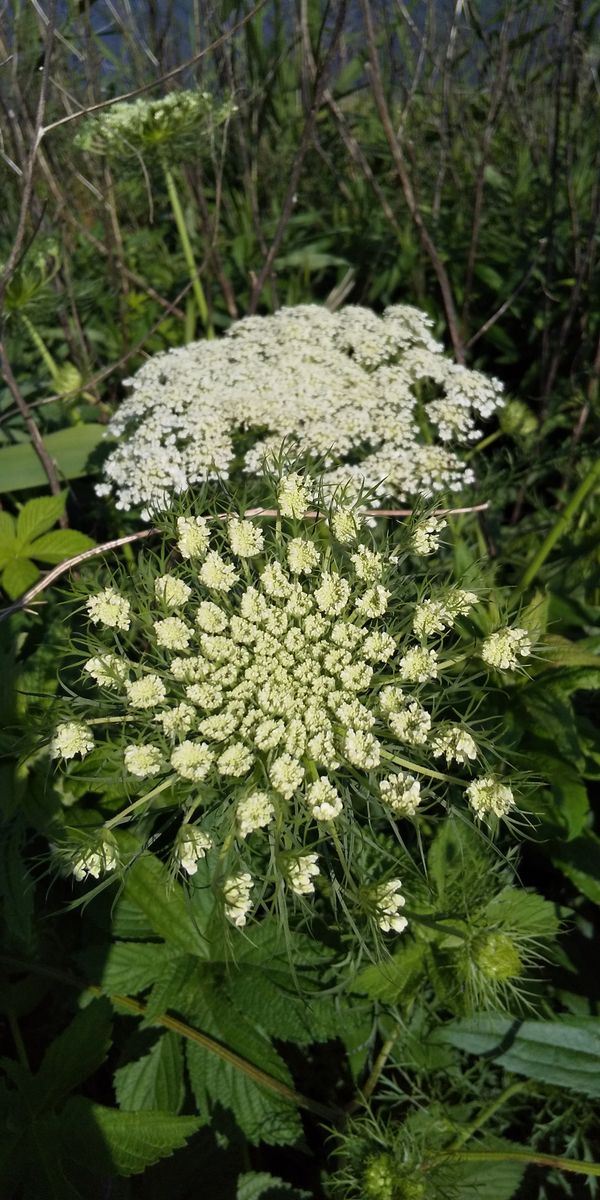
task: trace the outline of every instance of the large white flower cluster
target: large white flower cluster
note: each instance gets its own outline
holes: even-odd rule
[[[411,306],[390,306],[381,318],[366,308],[349,306],[334,314],[316,304],[282,309],[271,316],[246,318],[234,324],[220,340],[198,342],[152,357],[129,382],[133,390],[111,421],[108,432],[118,440],[106,461],[99,495],[115,494],[118,508],[148,510],[165,506],[173,494],[218,475],[226,479],[242,459],[246,473],[260,473],[265,451],[279,447],[283,438],[292,437],[302,451],[324,458],[330,487],[350,480],[358,490],[362,484],[402,503],[417,495],[459,490],[474,479],[459,449],[479,436],[478,422],[488,420],[503,402],[501,383],[450,361],[431,334],[429,317]]]
[[[62,762],[88,756],[98,743],[103,774],[112,762],[123,780],[123,809],[130,812],[131,794],[164,795],[168,788],[182,820],[173,848],[173,863],[191,877],[202,859],[214,862],[227,916],[240,926],[252,907],[255,861],[268,862],[290,892],[303,897],[313,892],[321,870],[321,853],[338,851],[340,834],[368,818],[393,829],[399,819],[418,819],[420,807],[453,783],[478,820],[506,816],[515,804],[511,787],[491,774],[483,748],[460,718],[456,696],[447,702],[448,685],[463,678],[486,651],[467,622],[479,599],[475,593],[453,586],[427,596],[402,567],[411,543],[375,546],[356,513],[346,507],[330,512],[328,521],[300,520],[313,494],[301,475],[291,474],[280,481],[275,499],[281,515],[277,522],[191,515],[167,518],[167,540],[158,556],[147,550],[134,590],[114,583],[85,599],[91,635],[82,675],[92,693],[54,733],[50,753]],[[373,905],[382,930],[403,929],[397,880],[374,884]]]

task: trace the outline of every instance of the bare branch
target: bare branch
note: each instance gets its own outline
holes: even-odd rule
[[[0,364],[5,381],[28,430],[33,448],[40,461],[49,483],[51,494],[60,494],[61,488],[54,463],[47,449],[29,406],[22,394],[12,371],[5,347],[4,342],[0,339]],[[67,519],[64,514],[59,520],[59,524],[64,528],[68,525]]]

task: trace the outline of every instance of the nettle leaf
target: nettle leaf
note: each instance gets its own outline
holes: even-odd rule
[[[360,973],[353,982],[352,990],[389,1003],[404,1003],[413,998],[417,992],[424,977],[426,964],[426,953],[424,945],[412,942],[397,950],[391,958],[379,964],[371,964]]]
[[[96,543],[90,537],[76,530],[57,530],[40,537],[27,545],[26,549],[29,557],[47,564],[58,564],[67,559],[94,547]]]
[[[455,1020],[434,1032],[432,1040],[442,1042],[474,1055],[483,1055],[509,1071],[556,1086],[569,1088],[593,1098],[600,1097],[600,1020],[595,1018],[564,1017],[553,1021],[515,1021],[505,1017],[481,1014],[472,1018]]]
[[[188,1139],[204,1124],[199,1117],[179,1116],[161,1112],[126,1112],[96,1104],[82,1097],[73,1097],[65,1107],[63,1117],[63,1132],[66,1154],[74,1161],[86,1167],[93,1161],[95,1170],[102,1171],[110,1177],[135,1175],[185,1145]]]
[[[101,976],[98,982],[105,992],[135,995],[151,987],[169,967],[173,960],[174,952],[163,943],[141,943],[118,941],[112,944],[108,950]]]
[[[535,893],[520,888],[506,887],[492,898],[485,908],[486,921],[491,925],[498,923],[506,927],[511,926],[520,933],[545,938],[554,937],[560,930],[560,920],[555,905]]]
[[[292,1104],[257,1084],[236,1068],[211,1054],[198,1045],[187,1043],[186,1050],[188,1072],[193,1093],[200,1111],[205,1112],[218,1103],[232,1112],[240,1128],[252,1144],[263,1142],[273,1145],[295,1143],[301,1135],[302,1127],[298,1114]]]
[[[456,1200],[471,1200],[476,1197],[480,1200],[511,1200],[522,1180],[527,1164],[516,1162],[495,1160],[489,1164],[479,1161],[463,1161],[452,1165],[452,1193]],[[468,1150],[481,1151],[508,1152],[518,1150],[526,1151],[527,1147],[517,1145],[501,1138],[487,1137],[476,1142],[469,1142],[464,1148],[468,1155]]]
[[[280,1178],[265,1172],[247,1172],[239,1176],[236,1195],[236,1200],[281,1200],[311,1200],[311,1193],[296,1187]]]
[[[11,599],[16,599],[29,589],[40,577],[40,570],[28,558],[18,557],[11,560],[3,570],[1,578],[1,586]]]
[[[118,1069],[114,1075],[115,1092],[120,1108],[127,1111],[152,1110],[177,1113],[182,1106],[185,1092],[183,1074],[183,1050],[180,1036],[170,1031],[159,1037],[149,1053],[139,1060]]]
[[[168,943],[184,953],[189,953],[207,960],[210,955],[210,945],[205,926],[201,926],[197,906],[192,907],[183,888],[172,880],[166,867],[153,855],[145,852],[129,869],[126,876],[125,897],[142,911],[152,927],[153,931]]]
[[[52,1107],[79,1084],[93,1074],[104,1061],[111,1044],[112,1010],[108,1001],[101,998],[94,1000],[84,1009],[77,1014],[67,1029],[52,1042],[45,1055],[36,1076],[36,1104],[40,1109]]]
[[[16,537],[16,521],[14,517],[2,509],[0,512],[0,555],[2,552],[2,546],[4,542],[11,543]]]
[[[270,971],[268,966],[260,967],[243,964],[237,969],[230,981],[225,983],[230,1004],[251,1020],[264,1029],[266,1033],[279,1039],[305,1045],[335,1036],[334,1029],[339,1020],[334,997],[307,999],[298,995],[288,971]]]
[[[19,549],[22,550],[34,540],[51,529],[64,512],[68,492],[64,490],[58,494],[30,500],[23,505],[18,515],[16,527],[16,535]]]

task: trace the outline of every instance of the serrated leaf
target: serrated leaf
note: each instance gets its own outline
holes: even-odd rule
[[[71,1159],[88,1167],[91,1160],[109,1176],[129,1176],[137,1174],[182,1147],[204,1122],[198,1117],[180,1116],[159,1112],[126,1112],[96,1104],[82,1097],[75,1097],[68,1102],[64,1110],[64,1124],[66,1149]]]
[[[11,599],[15,599],[25,593],[40,577],[40,570],[27,558],[17,557],[8,562],[2,573],[1,580],[1,586]]]
[[[499,924],[506,928],[512,928],[520,933],[542,938],[551,938],[559,932],[560,922],[555,905],[536,894],[521,888],[506,887],[489,901],[485,909],[485,918],[490,925]]]
[[[173,952],[164,944],[124,942],[116,941],[109,947],[99,983],[103,990],[109,993],[135,995],[153,985],[169,967],[173,958]]]
[[[14,517],[5,511],[0,510],[0,544],[4,542],[11,543],[16,537],[16,522]]]
[[[240,1128],[252,1144],[263,1142],[274,1145],[294,1143],[301,1136],[302,1128],[298,1114],[292,1105],[251,1080],[230,1064],[215,1057],[201,1047],[189,1042],[186,1046],[186,1057],[191,1086],[199,1110],[206,1112],[211,1105],[220,1104],[232,1112]]]
[[[422,944],[412,942],[401,948],[389,959],[379,964],[371,964],[358,975],[352,985],[352,990],[389,1003],[404,1002],[416,994],[425,973],[426,949]]]
[[[475,1197],[479,1200],[511,1200],[522,1180],[527,1164],[516,1162],[495,1160],[489,1164],[479,1161],[468,1162],[468,1159],[452,1166],[452,1193],[456,1200],[471,1200]],[[497,1152],[526,1149],[504,1139],[488,1137],[476,1143],[469,1142],[465,1147],[466,1154],[472,1148],[478,1151],[488,1150]]]
[[[236,1200],[279,1200],[311,1200],[311,1194],[303,1189],[299,1189],[290,1183],[266,1172],[246,1172],[239,1176],[236,1195]]]
[[[69,1026],[51,1044],[46,1052],[36,1076],[36,1104],[40,1109],[50,1108],[92,1074],[104,1061],[111,1045],[112,1009],[107,1000],[100,998],[93,1001],[84,1009],[77,1014]]]
[[[50,564],[57,564],[96,546],[94,540],[81,532],[74,530],[57,530],[38,538],[27,546],[27,552],[30,558]]]
[[[162,1034],[149,1053],[139,1060],[118,1069],[114,1075],[115,1092],[120,1108],[128,1111],[151,1110],[178,1113],[184,1099],[183,1058],[181,1038],[173,1032]]]
[[[579,642],[573,642],[568,639],[556,634],[547,634],[543,640],[543,652],[545,661],[560,667],[587,667],[596,668],[598,673],[596,687],[600,685],[600,660],[598,654],[589,650]]]
[[[67,479],[76,478],[88,474],[87,460],[104,438],[105,427],[98,424],[82,424],[45,435],[44,440],[47,451],[56,463],[59,475]],[[48,479],[40,461],[32,446],[27,443],[0,448],[0,493],[11,492],[48,485]]]
[[[600,1019],[567,1017],[552,1021],[516,1021],[500,1016],[482,1014],[472,1018],[456,1020],[436,1031],[432,1038],[474,1055],[484,1055],[508,1071],[560,1087],[569,1088],[590,1097],[600,1097]]]
[[[21,549],[53,527],[64,512],[68,492],[64,490],[58,494],[33,499],[26,502],[21,509],[17,517],[16,533],[19,549]]]
[[[200,926],[196,913],[192,911],[183,888],[172,880],[166,867],[153,855],[146,853],[137,860],[126,874],[125,896],[142,911],[156,933],[169,944],[185,952],[207,960],[210,955],[210,944],[208,938]]]

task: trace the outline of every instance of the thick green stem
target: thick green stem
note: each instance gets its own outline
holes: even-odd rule
[[[180,240],[200,318],[204,326],[207,338],[214,338],[214,331],[210,319],[207,303],[196,263],[174,177],[169,167],[163,162],[163,168],[166,185]]]
[[[512,1096],[528,1089],[529,1083],[519,1081],[511,1084],[498,1096],[484,1108],[470,1124],[461,1129],[453,1143],[448,1148],[448,1152],[458,1151],[474,1133],[478,1131]]]
[[[39,353],[54,383],[59,379],[59,369],[45,343],[30,319],[24,313],[20,313],[20,318],[21,322]]]
[[[490,446],[503,435],[504,431],[501,429],[497,429],[479,441],[475,445],[464,457],[465,461],[469,461],[473,456]]]
[[[530,1151],[505,1150],[497,1151],[466,1151],[447,1156],[453,1161],[476,1162],[516,1162],[525,1164],[557,1169],[589,1176],[600,1176],[600,1163],[574,1160],[557,1156],[537,1153]],[[441,1157],[434,1163],[427,1164],[430,1167],[439,1164],[443,1161]]]
[[[549,532],[542,544],[525,571],[519,585],[519,591],[526,589],[535,578],[539,570],[557,543],[567,530],[581,505],[600,479],[600,459],[599,457],[570,499],[563,512]]]

